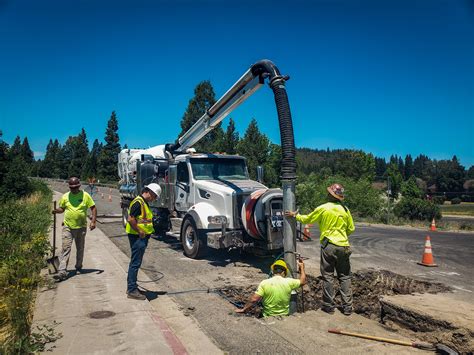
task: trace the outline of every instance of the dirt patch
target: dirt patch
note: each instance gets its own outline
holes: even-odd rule
[[[369,270],[354,273],[352,281],[353,299],[353,304],[354,312],[372,319],[380,319],[381,315],[380,296],[389,295],[420,293],[436,293],[450,291],[449,287],[439,283],[432,283],[413,279],[385,270]],[[298,311],[316,310],[320,308],[322,304],[322,291],[323,283],[321,277],[315,278],[308,275],[308,283],[303,289],[303,297],[300,292],[298,293],[297,302]],[[256,286],[244,287],[236,287],[231,286],[219,289],[219,293],[235,305],[243,305],[256,290]],[[341,305],[338,282],[335,282],[336,304]],[[261,311],[261,306],[258,305],[251,310],[250,315],[255,316],[259,316]]]

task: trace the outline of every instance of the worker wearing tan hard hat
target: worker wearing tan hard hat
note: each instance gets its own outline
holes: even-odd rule
[[[96,222],[97,210],[94,202],[92,198],[87,192],[80,189],[81,185],[79,178],[75,177],[71,177],[68,182],[70,191],[64,194],[59,201],[59,207],[52,211],[53,214],[65,213],[62,232],[62,249],[61,253],[57,279],[60,281],[66,280],[68,276],[67,269],[73,241],[75,242],[76,248],[76,260],[75,267],[76,273],[82,272],[85,243],[85,238],[87,230],[87,211],[90,207],[92,213],[90,225],[90,231],[96,228]]]
[[[328,202],[319,206],[308,215],[301,215],[293,211],[285,211],[285,216],[290,217],[294,217],[303,224],[318,223],[320,231],[321,253],[320,267],[323,280],[323,305],[321,309],[327,313],[332,314],[335,308],[333,283],[335,270],[341,287],[342,309],[342,314],[349,315],[352,313],[352,298],[350,257],[351,251],[348,237],[355,229],[352,217],[348,208],[343,204],[344,198],[344,187],[340,184],[336,183],[327,187],[328,197]]]

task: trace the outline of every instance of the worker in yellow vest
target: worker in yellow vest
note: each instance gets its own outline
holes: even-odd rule
[[[342,301],[342,313],[349,316],[352,312],[352,305],[351,272],[350,257],[351,251],[348,237],[355,229],[353,220],[349,209],[343,204],[344,196],[344,187],[337,183],[327,187],[328,197],[328,202],[317,207],[314,211],[307,215],[301,215],[293,211],[285,211],[285,216],[290,217],[295,217],[297,221],[306,224],[317,222],[320,230],[321,255],[320,266],[321,275],[323,280],[323,305],[321,310],[332,315],[335,307],[333,282],[335,270],[340,284],[340,290]]]
[[[243,308],[234,309],[236,313],[245,313],[261,300],[263,300],[263,309],[262,313],[263,317],[276,316],[285,316],[289,315],[290,300],[292,291],[306,284],[306,275],[303,260],[299,259],[297,261],[300,275],[298,279],[288,277],[289,271],[288,267],[285,261],[280,259],[271,264],[272,277],[262,281],[259,285],[257,290],[249,299]]]
[[[153,220],[153,215],[149,203],[154,201],[161,196],[161,189],[159,185],[154,182],[144,187],[141,194],[134,199],[131,203],[128,212],[128,218],[126,227],[131,249],[131,258],[128,271],[127,284],[127,297],[132,299],[145,300],[146,298],[144,294],[139,291],[137,284],[137,275],[142,262],[145,251],[147,247],[149,238],[154,233]]]

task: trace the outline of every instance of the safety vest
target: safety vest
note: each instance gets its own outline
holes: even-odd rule
[[[152,221],[153,214],[148,205],[141,196],[137,196],[131,203],[128,212],[130,216],[130,211],[135,202],[139,202],[141,206],[141,214],[138,216],[137,221],[138,227],[144,231],[146,235],[150,235],[150,234],[154,233],[154,229]],[[126,227],[126,233],[131,234],[138,235],[138,232],[134,230],[128,221]]]

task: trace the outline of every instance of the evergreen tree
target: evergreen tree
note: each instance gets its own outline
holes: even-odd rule
[[[281,170],[282,150],[280,145],[274,144],[270,144],[269,155],[267,160],[264,164],[264,181],[267,186],[272,187],[277,187],[281,186],[281,180],[280,178],[281,174]]]
[[[410,154],[407,154],[405,158],[405,169],[404,173],[405,179],[409,179],[413,174],[414,176],[414,171],[413,160]]]
[[[16,137],[13,144],[10,148],[8,154],[9,154],[9,158],[11,161],[15,158],[20,157],[22,158],[22,147],[21,140],[19,136],[16,136]]]
[[[466,175],[466,179],[474,179],[474,165],[472,166],[467,170]]]
[[[376,176],[383,176],[385,173],[387,165],[385,160],[386,159],[382,158],[375,157],[375,172]]]
[[[398,164],[394,162],[399,160],[397,159],[388,165],[386,172],[386,177],[389,179],[390,183],[390,197],[395,198],[397,198],[400,191],[403,178],[399,170],[398,165]]]
[[[99,156],[102,146],[97,139],[96,139],[93,144],[92,149],[89,154],[86,161],[83,172],[83,178],[94,178],[98,176],[97,173],[98,156]]]
[[[403,157],[398,157],[398,169],[400,173],[404,179],[406,178],[404,174],[405,174],[405,169],[404,162],[402,158]]]
[[[422,179],[428,183],[428,186],[431,179],[433,167],[433,164],[431,160],[426,156],[422,154],[421,154],[414,160],[413,165],[413,174],[417,177]]]
[[[38,172],[39,176],[42,177],[55,178],[59,178],[60,173],[59,170],[59,155],[61,148],[57,139],[54,140],[50,139],[48,144],[46,150],[45,156],[39,167]]]
[[[239,134],[236,130],[234,119],[230,118],[229,123],[226,130],[223,143],[223,151],[228,154],[235,154],[236,152],[237,146],[239,142]]]
[[[0,199],[2,198],[3,192],[4,180],[8,169],[7,168],[9,164],[9,157],[8,155],[9,147],[7,143],[2,140],[3,133],[0,129]]]
[[[198,119],[202,117],[206,112],[216,101],[214,91],[210,81],[201,81],[196,87],[194,91],[194,96],[190,101],[181,121],[181,126],[182,130],[178,138],[188,131]],[[218,151],[224,146],[223,142],[224,134],[220,122],[213,131],[210,132],[197,143],[194,147],[197,151],[209,152]]]
[[[237,146],[237,153],[247,158],[247,163],[251,179],[256,179],[256,170],[257,166],[267,163],[270,151],[270,143],[268,138],[264,134],[260,133],[256,120],[252,119],[242,139]]]
[[[31,167],[34,161],[34,154],[30,147],[27,136],[23,140],[21,152],[21,155],[26,164]]]
[[[464,167],[460,164],[456,156],[453,156],[452,160],[442,160],[434,162],[434,174],[433,179],[437,189],[437,191],[450,192],[459,192],[463,191],[463,185],[464,181],[465,171]]]
[[[118,130],[118,122],[115,111],[113,111],[107,125],[107,128],[105,134],[105,144],[101,150],[98,159],[97,170],[98,176],[106,181],[114,182],[118,181],[117,165],[118,161],[118,154],[120,151],[119,137],[117,132]]]
[[[83,171],[84,169],[85,163],[89,154],[87,138],[84,128],[83,127],[78,136],[70,137],[71,159],[69,164],[68,171],[68,177],[75,176],[80,178],[84,177]]]

